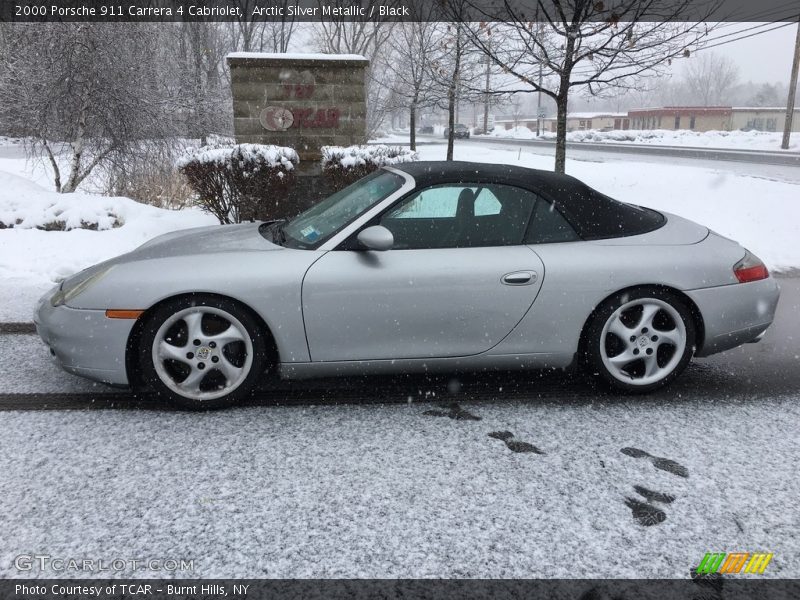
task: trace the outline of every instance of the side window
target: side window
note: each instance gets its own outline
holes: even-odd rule
[[[427,188],[388,214],[385,218],[396,219],[446,218],[455,218],[457,210],[459,195],[462,189],[461,187],[442,187]]]
[[[524,243],[532,244],[551,243],[575,241],[580,239],[572,227],[555,207],[553,204],[541,198],[537,203]]]
[[[379,222],[394,234],[396,249],[421,249],[498,246],[522,244],[537,198],[534,192],[508,185],[494,184],[460,183],[434,186],[413,194],[385,213]]]
[[[483,188],[480,193],[476,196],[474,206],[474,216],[478,217],[479,216],[496,215],[500,213],[502,206],[500,202],[494,194],[487,188]]]

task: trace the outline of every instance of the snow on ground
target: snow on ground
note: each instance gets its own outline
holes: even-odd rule
[[[36,183],[46,190],[54,190],[53,180],[51,174],[51,169],[43,162],[38,160],[32,161],[25,160],[25,152],[21,140],[10,138],[0,137],[0,172],[12,174]]]
[[[378,137],[371,139],[369,143],[390,144],[403,144],[407,145],[409,142],[409,131],[404,131],[394,130],[387,133],[383,133]]]
[[[496,126],[488,135],[491,137],[507,138],[512,139],[532,139],[537,138],[536,132],[524,126],[518,126],[507,129],[501,126]],[[547,139],[546,136],[538,136],[542,139]]]
[[[131,250],[157,235],[179,229],[216,224],[216,219],[195,209],[169,211],[138,203],[126,198],[113,198],[78,192],[74,194],[58,194],[52,191],[43,168],[26,162],[20,148],[6,145],[0,148],[0,169],[0,221],[13,227],[0,230],[0,321],[29,321],[35,300],[58,280],[93,264]],[[67,231],[45,231],[35,228],[58,222],[63,223],[64,227],[80,227],[82,223],[96,224],[100,230],[74,229]]]
[[[34,284],[51,285],[59,279],[100,261],[131,250],[157,235],[178,229],[216,224],[216,218],[194,209],[170,211],[138,203],[126,198],[112,198],[80,193],[66,195],[48,191],[25,179],[0,171],[0,220],[4,220],[6,215],[23,220],[21,224],[9,229],[0,230],[1,247],[0,254],[0,280],[19,279]],[[54,219],[59,211],[68,224],[79,225],[81,220],[100,221],[104,230],[77,229],[69,231],[45,231],[33,228]],[[116,218],[122,226],[107,229]]]
[[[646,144],[655,145],[748,150],[781,150],[782,132],[746,131],[714,131],[700,132],[685,130],[615,130],[609,131],[589,130],[587,131],[572,131],[567,134],[567,142],[620,143]],[[525,126],[518,126],[508,130],[501,126],[497,126],[489,135],[495,137],[517,139],[537,139],[536,133]],[[800,132],[792,135],[789,151],[800,151]],[[555,140],[555,133],[545,131],[538,139]]]
[[[728,171],[671,165],[667,157],[662,163],[593,162],[567,159],[567,172],[613,198],[670,212],[698,222],[725,236],[735,239],[760,257],[774,270],[787,270],[800,265],[800,246],[797,242],[797,224],[800,220],[800,185],[746,176],[746,164],[742,164],[742,173],[734,175]],[[489,163],[503,163],[541,169],[552,170],[554,158],[518,149],[503,149],[493,145],[456,144],[455,159]],[[437,146],[419,146],[420,160],[443,160],[446,148]]]
[[[799,520],[795,507],[800,488],[796,472],[800,451],[791,432],[800,429],[800,405],[797,398],[728,401],[693,397],[672,399],[512,401],[462,403],[462,408],[483,419],[479,422],[423,415],[433,404],[270,406],[204,414],[152,411],[0,412],[0,576],[15,576],[12,558],[23,553],[45,553],[54,557],[117,558],[170,558],[194,560],[195,571],[182,576],[305,578],[309,577],[604,578],[686,577],[707,551],[768,551],[776,554],[764,576],[800,577]],[[675,496],[671,503],[654,503],[667,518],[659,524],[645,527],[636,521],[625,499],[644,502],[634,486]],[[651,458],[634,458],[619,451],[627,446],[675,461],[688,470],[688,478],[655,468]],[[545,453],[515,453],[487,433],[506,430]],[[153,575],[126,571],[117,575]]]

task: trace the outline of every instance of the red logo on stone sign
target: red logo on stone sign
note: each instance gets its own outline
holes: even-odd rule
[[[294,126],[300,128],[335,128],[339,126],[339,122],[341,111],[336,108],[325,108],[321,109],[305,108],[295,108],[293,112],[295,120]]]
[[[313,96],[315,89],[315,83],[283,83],[283,93],[284,99],[308,99]]]

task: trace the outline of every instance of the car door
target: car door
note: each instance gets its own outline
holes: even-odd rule
[[[391,250],[381,252],[358,249],[333,250],[314,263],[305,276],[302,293],[303,314],[312,361],[326,361],[452,357],[480,354],[498,344],[520,321],[533,304],[540,289],[544,267],[536,253],[522,243],[537,195],[514,186],[460,183],[436,186],[412,193],[372,223],[385,226],[394,234],[395,244]]]

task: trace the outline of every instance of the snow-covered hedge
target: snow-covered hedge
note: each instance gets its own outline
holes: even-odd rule
[[[81,205],[76,205],[71,195],[65,195],[64,199],[32,206],[0,206],[0,229],[37,229],[47,231],[67,231],[75,229],[104,230],[121,226],[125,220],[115,211],[112,199],[102,202],[94,202]]]
[[[295,181],[295,168],[299,161],[297,153],[291,148],[268,145],[250,144],[230,145],[224,144],[190,149],[177,161],[179,169],[197,195],[198,205],[215,216],[222,224],[253,220],[269,220],[275,214],[277,205],[284,200]]]
[[[348,147],[336,146],[323,146],[321,150],[322,158],[321,162],[324,175],[335,190],[340,189],[382,167],[419,160],[417,152],[404,147],[383,145],[357,145]]]
[[[78,192],[71,194],[61,194],[45,190],[32,182],[0,170],[0,229],[36,229],[46,231],[66,231],[78,229],[105,230],[120,227],[136,209],[138,205],[128,198],[103,197]]]
[[[593,130],[567,132],[566,138],[568,142],[624,143],[679,146],[686,147],[730,148],[754,150],[776,150],[780,148],[781,140],[781,132],[749,131],[713,131],[669,130],[613,130],[607,131]],[[535,132],[526,127],[521,126],[507,130],[501,126],[496,126],[490,135],[494,137],[516,139],[533,139],[537,137]],[[544,130],[537,139],[555,141],[556,133]],[[795,140],[790,146],[790,150],[796,151],[800,146]]]

